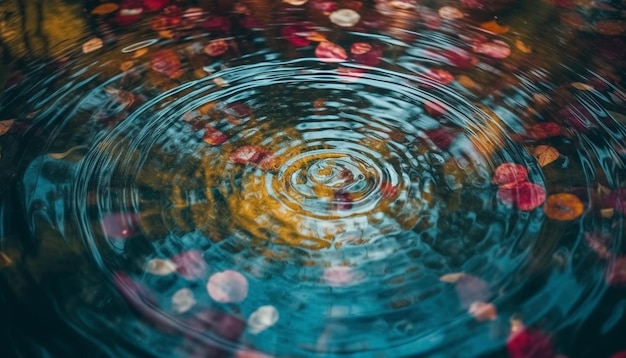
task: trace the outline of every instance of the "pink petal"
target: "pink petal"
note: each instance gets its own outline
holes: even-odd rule
[[[122,240],[131,238],[139,234],[140,232],[138,225],[140,217],[137,213],[110,213],[103,216],[101,220],[101,225],[103,229],[105,236],[111,239]]]
[[[170,259],[176,266],[176,272],[185,278],[190,280],[193,279],[202,278],[205,274],[207,265],[203,257],[202,252],[194,250],[190,250],[181,253],[175,256]]]
[[[474,302],[469,306],[468,312],[473,316],[474,316],[477,321],[483,321],[490,320],[492,321],[497,319],[497,312],[496,307],[492,303],[480,302]]]
[[[507,204],[512,205],[523,211],[531,211],[543,204],[546,198],[545,190],[540,185],[528,182],[524,182],[520,183],[512,183],[501,185],[497,192],[498,199]]]
[[[242,302],[247,297],[248,291],[248,281],[243,275],[236,271],[231,270],[227,270],[222,272],[216,273],[211,276],[207,284],[207,289],[209,294],[216,302],[227,303]]]
[[[493,58],[499,59],[503,59],[507,57],[511,54],[511,50],[509,45],[503,42],[497,41],[489,41],[487,42],[478,42],[473,45],[473,51],[476,53],[483,54]]]
[[[449,128],[443,127],[444,128],[439,128],[432,130],[426,131],[426,134],[431,141],[439,148],[444,151],[449,149],[451,145],[455,138],[455,134]]]
[[[263,158],[269,154],[269,153],[264,147],[251,145],[247,145],[238,148],[231,152],[229,156],[229,161],[239,164],[256,164],[260,162]]]
[[[445,85],[450,83],[455,80],[454,75],[448,71],[443,69],[430,69],[425,73],[425,77],[431,80]]]
[[[468,308],[475,302],[485,302],[489,293],[489,286],[485,281],[473,275],[465,274],[458,279],[455,283],[455,289],[458,297],[463,307]]]
[[[364,278],[362,274],[347,266],[337,266],[335,267],[329,267],[324,270],[323,277],[324,281],[328,286],[337,287],[343,287],[352,285],[361,282]]]

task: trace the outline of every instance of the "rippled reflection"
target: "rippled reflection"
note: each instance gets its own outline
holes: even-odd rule
[[[86,350],[105,356],[299,357],[304,356],[447,356],[574,357],[609,356],[625,350],[623,303],[626,260],[624,253],[624,122],[624,8],[620,1],[317,1],[148,1],[84,2],[81,13],[66,3],[73,25],[66,35],[51,28],[53,9],[17,1],[0,4],[5,19],[0,25],[4,91],[0,100],[0,171],[3,176],[0,236],[0,312],[9,319],[0,324],[0,334],[10,355],[73,357]],[[37,37],[49,43],[38,48],[28,32],[16,37],[39,12]]]

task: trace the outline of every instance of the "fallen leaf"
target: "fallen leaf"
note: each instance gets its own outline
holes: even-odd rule
[[[118,10],[119,9],[119,5],[115,3],[104,3],[95,7],[91,12],[91,14],[96,15],[105,15],[110,14]]]
[[[496,20],[490,20],[492,21],[485,22],[480,24],[480,27],[484,30],[488,31],[495,34],[499,34],[499,35],[507,33],[509,30],[509,26],[503,26],[499,24],[498,24]]]
[[[573,220],[582,215],[584,208],[582,201],[575,195],[570,193],[559,193],[548,196],[544,210],[546,216],[554,220],[565,221]]]
[[[13,124],[16,121],[13,119],[10,119],[6,120],[1,120],[0,123],[0,136],[2,136],[6,134],[11,128]]]
[[[126,72],[133,68],[134,64],[134,61],[125,61],[120,64],[120,69],[122,72]]]
[[[0,251],[0,268],[4,268],[9,267],[13,265],[13,262],[9,256],[4,253],[5,252]]]
[[[540,140],[561,135],[561,126],[554,122],[541,122],[534,124],[527,129],[524,136],[530,139],[535,140]]]
[[[242,302],[247,297],[248,291],[248,281],[243,275],[236,271],[232,270],[225,270],[225,271],[213,274],[210,278],[207,284],[207,290],[211,298],[220,303],[231,303]]]
[[[560,155],[559,151],[555,148],[551,146],[547,145],[540,145],[535,147],[532,151],[533,156],[537,159],[538,164],[543,167],[553,162],[558,159]]]
[[[98,38],[92,38],[84,43],[82,46],[82,50],[85,54],[93,52],[103,47],[104,44],[102,39]]]
[[[532,47],[529,46],[521,40],[520,39],[516,39],[515,44],[515,46],[520,52],[528,54],[532,52]]]
[[[445,274],[439,277],[439,281],[441,282],[450,283],[455,283],[466,274],[463,272],[456,272],[458,273],[453,273]]]
[[[572,81],[571,86],[579,90],[585,90],[589,91],[594,90],[594,87],[590,85],[580,82],[573,82]]]

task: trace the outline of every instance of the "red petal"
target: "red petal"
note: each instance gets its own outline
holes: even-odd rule
[[[551,338],[543,332],[527,328],[525,328],[518,332],[512,333],[509,337],[506,346],[510,358],[554,358],[555,355],[552,343]]]
[[[337,210],[348,210],[352,208],[352,202],[353,200],[349,192],[348,192],[344,190],[337,190],[334,194],[335,203],[334,203]]]
[[[235,163],[240,164],[258,164],[262,162],[262,160],[273,154],[263,147],[251,145],[247,145],[238,148],[229,155],[229,160]]]
[[[440,54],[448,61],[450,65],[463,69],[468,69],[474,66],[472,56],[467,51],[457,48],[452,48],[454,49],[449,49]]]
[[[151,67],[155,72],[161,73],[169,77],[176,77],[180,71],[181,65],[180,59],[177,53],[170,49],[161,49],[153,54],[150,61]]]
[[[382,50],[379,45],[362,42],[356,42],[351,45],[350,49],[350,53],[353,60],[358,63],[368,66],[375,66],[379,64],[382,56]]]
[[[442,150],[448,150],[452,143],[455,138],[454,133],[450,129],[446,128],[440,128],[428,131],[427,130],[426,134],[431,141],[439,148]]]
[[[522,182],[527,181],[528,171],[526,167],[516,163],[503,163],[497,167],[492,180],[492,183],[499,185],[513,183],[518,183]]]
[[[625,350],[618,352],[611,355],[610,358],[626,358],[626,350]]]
[[[425,77],[429,79],[445,85],[450,83],[455,80],[454,79],[454,75],[452,75],[449,71],[441,69],[430,69],[425,73]]]
[[[396,196],[398,192],[398,187],[394,186],[391,182],[385,181],[383,181],[380,188],[383,198],[391,199],[396,197]]]
[[[175,256],[170,259],[176,266],[177,273],[187,279],[192,279],[201,278],[204,276],[207,266],[206,262],[205,262],[201,252],[194,250],[190,250],[181,253]]]
[[[513,205],[517,208],[524,211],[530,211],[538,207],[543,204],[546,198],[545,190],[540,185],[528,182],[524,182],[520,183],[513,183],[502,185],[498,188],[497,196],[502,202]]]
[[[441,116],[445,114],[446,112],[446,108],[442,106],[435,102],[429,101],[428,101],[424,103],[424,109],[425,109],[427,113],[436,118]]]
[[[219,16],[212,16],[207,19],[203,22],[203,26],[210,31],[214,31],[229,32],[231,28],[231,24],[229,19],[225,17]]]
[[[323,41],[316,47],[315,52],[315,56],[325,62],[339,62],[343,61],[347,59],[347,54],[345,50],[340,46],[328,41]]]
[[[169,2],[169,0],[144,0],[143,2],[143,6],[146,11],[155,12],[160,10],[164,8]]]
[[[208,144],[210,145],[217,146],[222,144],[228,140],[228,137],[222,132],[210,126],[206,126],[208,127],[205,127],[205,131],[203,137],[203,141]]]
[[[560,136],[561,134],[561,127],[557,123],[553,122],[544,122],[538,123],[530,127],[527,131],[527,136],[532,139],[536,140],[540,140],[551,137]]]
[[[311,31],[308,28],[300,25],[288,25],[281,28],[281,36],[283,37],[293,45],[299,47],[303,47],[307,46],[311,43],[306,34],[307,34]]]

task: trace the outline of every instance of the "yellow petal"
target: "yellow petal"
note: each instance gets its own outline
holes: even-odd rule
[[[104,3],[99,5],[91,11],[91,14],[96,15],[106,15],[114,12],[118,10],[119,9],[119,5],[114,3]]]
[[[510,28],[508,27],[510,26],[502,26],[498,24],[495,20],[492,20],[481,24],[480,27],[484,30],[491,32],[495,34],[504,34],[508,32]]]

